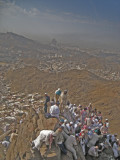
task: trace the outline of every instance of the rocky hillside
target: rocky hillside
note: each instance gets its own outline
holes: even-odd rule
[[[12,93],[13,92],[18,92],[33,93],[37,92],[43,94],[46,92],[51,96],[51,98],[54,96],[54,92],[59,86],[62,90],[67,89],[69,94],[69,99],[70,99],[72,103],[87,105],[91,102],[95,108],[96,108],[101,111],[102,111],[104,118],[108,118],[110,122],[110,130],[114,133],[116,132],[120,134],[120,130],[118,126],[119,126],[120,121],[120,117],[118,113],[120,112],[120,106],[119,108],[120,103],[119,98],[120,100],[120,81],[108,81],[101,78],[100,78],[92,73],[85,70],[80,71],[78,70],[73,70],[60,73],[52,73],[40,71],[37,68],[33,67],[26,67],[26,68],[14,70],[15,71],[9,71],[6,75],[6,82],[10,85]]]
[[[35,155],[31,150],[31,148],[30,141],[34,140],[39,134],[41,130],[46,129],[46,130],[49,129],[53,130],[55,126],[56,122],[57,124],[57,119],[52,118],[52,119],[45,120],[44,116],[40,111],[39,115],[36,114],[34,110],[35,109],[31,109],[27,117],[21,125],[18,130],[18,136],[11,144],[7,152],[6,160],[13,160],[17,159],[26,160],[30,159],[32,160],[32,156],[34,160],[37,160],[41,158],[41,155],[45,154],[44,153],[46,148],[45,147],[44,145],[42,149],[41,150],[41,154],[39,153],[35,153]],[[55,157],[53,156],[52,156],[53,158]]]
[[[18,124],[17,129],[17,135],[12,141],[7,151],[6,160],[56,160],[60,158],[60,160],[73,160],[73,156],[72,156],[71,152],[68,151],[67,155],[64,155],[60,153],[59,147],[57,148],[56,148],[53,140],[52,148],[49,151],[46,147],[44,143],[40,149],[40,152],[36,150],[33,151],[30,142],[33,140],[38,136],[41,130],[45,129],[49,129],[53,130],[58,121],[56,118],[52,118],[48,119],[44,118],[44,114],[42,114],[42,110],[37,114],[35,110],[36,109],[31,108],[28,113],[28,115],[24,119],[22,124]],[[110,147],[108,147],[101,153],[99,157],[94,159],[95,160],[114,160],[112,151]],[[78,143],[78,148],[77,152],[78,160],[92,160],[90,156],[88,156],[84,157],[82,150],[79,144]],[[3,156],[0,160],[4,160]],[[102,142],[102,138],[100,141]],[[2,155],[4,153],[3,151]]]

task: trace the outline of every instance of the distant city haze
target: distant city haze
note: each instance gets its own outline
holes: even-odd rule
[[[56,38],[59,43],[68,43],[80,46],[86,48],[97,48],[116,49],[120,49],[120,0],[62,0],[0,0],[0,32],[13,32],[41,42],[46,43],[50,42],[52,38]]]

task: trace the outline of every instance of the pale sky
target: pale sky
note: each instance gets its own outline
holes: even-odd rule
[[[36,39],[41,39],[42,36],[54,38],[55,37],[60,41],[70,42],[82,44],[83,43],[87,46],[93,45],[91,46],[97,45],[101,47],[102,45],[108,47],[119,48],[120,40],[120,0],[0,0],[0,32],[7,32],[7,31],[29,36],[30,37]]]

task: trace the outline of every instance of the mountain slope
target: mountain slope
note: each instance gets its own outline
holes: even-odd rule
[[[22,92],[31,93],[38,92],[44,95],[44,92],[47,92],[51,97],[51,99],[54,95],[55,90],[59,87],[63,90],[68,88],[69,98],[72,103],[87,105],[91,102],[95,108],[96,108],[101,111],[102,111],[104,118],[108,118],[110,121],[110,128],[114,134],[116,132],[120,134],[120,130],[118,126],[119,126],[120,121],[120,117],[118,113],[120,112],[120,100],[119,102],[120,96],[120,81],[116,81],[116,82],[104,80],[89,72],[85,70],[80,71],[76,70],[73,70],[60,73],[52,73],[39,71],[37,68],[33,67],[26,67],[26,68],[14,70],[15,71],[9,71],[6,75],[6,81],[11,84],[11,91],[16,92]]]

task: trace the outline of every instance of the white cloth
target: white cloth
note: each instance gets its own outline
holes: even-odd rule
[[[59,118],[59,115],[60,111],[58,106],[56,105],[54,105],[50,107],[50,112],[51,116],[53,116]]]
[[[3,146],[8,148],[9,144],[11,143],[7,141],[2,141],[2,144]]]
[[[54,134],[54,131],[50,130],[43,130],[39,133],[41,134],[33,141],[35,145],[35,149],[36,147],[39,151],[39,149],[41,146],[43,142],[45,142],[47,146],[48,144],[49,146],[49,136],[52,134]]]

